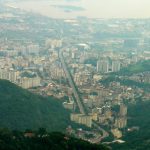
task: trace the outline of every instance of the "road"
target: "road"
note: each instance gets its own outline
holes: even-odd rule
[[[74,95],[78,106],[81,114],[87,115],[87,114],[82,103],[82,101],[79,95],[78,96],[78,92],[75,86],[75,84],[69,71],[67,67],[67,65],[63,56],[63,52],[60,50],[59,55],[60,60],[62,64],[62,66],[68,79],[70,85],[73,91],[73,93]],[[96,138],[95,138],[90,142],[95,143],[100,143],[102,139],[103,139],[109,136],[109,134],[103,129],[94,121],[92,121],[93,125],[94,126],[100,131],[104,134],[101,136],[101,135]]]
[[[100,143],[102,139],[103,139],[109,136],[109,133],[102,128],[94,121],[93,122],[93,126],[95,126],[98,130],[102,132],[103,134],[104,135],[100,136],[92,141],[94,143]]]
[[[63,53],[60,49],[59,53],[59,57],[62,64],[62,66],[68,79],[70,85],[73,91],[73,93],[75,98],[80,111],[80,113],[86,115],[86,112],[82,103],[82,101],[75,86],[74,82],[70,73],[68,69],[65,61],[63,55]]]

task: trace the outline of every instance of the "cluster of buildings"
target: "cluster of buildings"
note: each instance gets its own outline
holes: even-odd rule
[[[99,60],[97,63],[97,72],[101,73],[105,73],[114,72],[120,71],[121,66],[121,62],[117,60],[111,60],[107,58],[105,59]]]
[[[85,18],[67,21],[68,20],[58,20],[47,18],[43,18],[33,14],[29,17],[33,19],[28,19],[25,12],[16,10],[10,8],[6,10],[12,15],[0,14],[0,33],[7,31],[18,33],[19,34],[11,38],[11,32],[8,35],[0,34],[0,78],[8,80],[24,88],[43,95],[54,96],[58,98],[65,98],[66,101],[63,104],[64,108],[71,110],[71,114],[70,117],[72,121],[86,126],[92,128],[92,121],[98,122],[97,124],[105,126],[109,128],[111,133],[117,138],[121,138],[124,130],[127,126],[127,106],[124,102],[125,100],[130,103],[136,103],[136,99],[142,96],[145,100],[149,100],[149,93],[142,88],[134,86],[134,87],[121,84],[119,81],[108,81],[106,85],[100,82],[108,77],[110,73],[118,72],[123,68],[141,61],[150,59],[150,33],[148,25],[150,20],[122,20],[116,19],[112,20],[90,19]],[[59,57],[60,49],[63,54],[68,69],[81,97],[83,104],[87,111],[88,115],[77,112],[78,108],[73,94],[73,90],[70,86]],[[150,72],[146,71],[126,77],[125,78],[142,83],[150,84]],[[24,33],[24,36],[17,37],[20,33]],[[143,28],[144,24],[148,28]]]
[[[103,52],[95,51],[91,54],[90,45],[86,48],[82,45],[75,47],[70,47],[63,49],[62,45],[62,41],[55,39],[47,39],[43,47],[38,46],[38,44],[34,43],[30,44],[26,42],[23,46],[19,45],[19,41],[16,45],[12,46],[10,41],[8,42],[4,40],[5,44],[1,44],[1,50],[7,47],[11,46],[13,51],[20,49],[21,51],[21,47],[27,47],[23,51],[23,53],[16,53],[12,56],[8,56],[2,55],[0,59],[1,68],[0,69],[0,79],[5,79],[10,81],[24,88],[29,89],[36,87],[39,93],[45,95],[52,95],[57,97],[57,98],[66,96],[72,101],[67,101],[62,104],[66,109],[70,109],[73,113],[71,113],[71,120],[77,123],[92,127],[92,119],[102,125],[111,126],[111,131],[117,139],[123,135],[121,130],[127,127],[127,107],[123,103],[124,98],[131,102],[135,102],[136,97],[144,94],[143,90],[139,88],[134,89],[134,88],[122,85],[118,82],[110,82],[107,87],[101,84],[101,80],[105,79],[111,72],[118,72],[122,68],[131,64],[133,64],[140,60],[146,60],[144,53],[140,53],[136,55],[129,56],[124,52],[120,52],[105,51]],[[68,80],[65,73],[59,58],[59,49],[62,49],[68,67],[75,83],[81,93],[81,97],[89,115],[79,114],[74,113],[76,110],[77,106],[72,96],[73,93],[71,87],[68,87]],[[131,76],[128,78],[133,80],[138,81],[149,83],[149,72],[144,72],[144,73]],[[115,112],[112,108],[117,104],[120,108],[120,112]],[[49,55],[41,54],[40,55],[40,51],[44,51],[46,47]],[[9,51],[8,47],[6,51]]]
[[[0,72],[0,79],[8,80],[11,81],[11,82],[16,84],[22,87],[23,88],[27,89],[35,87],[41,86],[41,81],[40,77],[36,76],[32,77],[25,76],[27,77],[24,76],[24,77],[21,76],[22,72],[12,69],[13,68],[7,69],[2,69],[1,67]]]

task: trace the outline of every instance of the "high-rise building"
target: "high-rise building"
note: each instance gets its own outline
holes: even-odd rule
[[[92,116],[80,114],[76,114],[72,113],[70,117],[71,117],[71,121],[73,121],[77,123],[82,124],[88,127],[92,127]]]
[[[104,73],[108,73],[109,71],[109,61],[107,60],[99,60],[97,63],[97,72]]]
[[[127,125],[127,118],[125,117],[118,117],[120,118],[116,118],[115,121],[115,127],[119,128],[122,129],[120,128],[125,128]]]
[[[115,72],[120,71],[120,61],[116,60],[113,60],[112,63],[112,72]]]
[[[23,88],[28,89],[29,88],[36,87],[40,86],[41,79],[38,77],[31,78],[23,77],[25,78],[21,78],[19,83],[21,83],[19,85]]]
[[[125,104],[121,104],[120,107],[120,114],[118,115],[122,116],[126,116],[127,114],[127,106]]]
[[[20,73],[14,70],[0,69],[0,79],[3,79],[8,80],[12,82],[16,82],[18,78],[19,74]]]

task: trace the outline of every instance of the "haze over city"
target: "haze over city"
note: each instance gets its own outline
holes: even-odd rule
[[[78,16],[85,16],[89,18],[149,18],[150,16],[150,11],[149,7],[150,5],[150,1],[148,0],[37,0],[18,0],[16,1],[10,0],[7,1],[11,1],[11,4],[16,7],[30,11],[37,12],[50,17],[57,18],[74,18]]]
[[[0,150],[87,150],[150,150],[150,49],[150,0],[0,0]]]

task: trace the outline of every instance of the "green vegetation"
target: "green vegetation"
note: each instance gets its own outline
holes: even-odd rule
[[[113,144],[112,146],[114,150],[149,150],[150,148],[150,125],[149,127],[150,121],[150,101],[146,101],[148,102],[139,102],[139,103],[135,105],[131,105],[129,106],[128,115],[128,127],[130,128],[135,127],[139,127],[139,130],[135,128],[135,130],[131,131],[126,133],[123,139],[124,140],[127,142],[123,144]]]
[[[97,63],[97,58],[88,58],[90,59],[86,59],[84,62],[84,64],[90,64],[96,67]]]
[[[132,80],[127,79],[126,77],[122,77],[123,76],[129,76],[134,74],[141,73],[148,71],[150,71],[150,60],[145,60],[147,61],[138,62],[137,64],[131,65],[127,67],[122,69],[118,72],[114,73],[112,73],[109,75],[104,79],[100,81],[103,85],[108,86],[110,82],[117,81],[115,82],[119,82],[123,85],[129,86],[133,87],[134,86],[145,89],[150,89],[150,84],[137,82]],[[120,75],[121,77],[119,77]]]
[[[150,84],[137,82],[132,80],[126,79],[122,79],[118,77],[114,76],[110,75],[112,76],[108,76],[107,78],[100,81],[103,85],[107,86],[111,83],[109,82],[115,82],[113,81],[118,82],[120,82],[121,85],[133,87],[137,87],[145,89],[146,91],[150,91]]]
[[[47,133],[44,129],[40,129],[40,130],[34,132],[32,131],[25,132],[25,133],[17,131],[10,131],[6,129],[1,129],[0,132],[0,149],[3,150],[108,150],[108,148],[102,145],[99,145],[91,144],[88,142],[78,139],[70,137],[67,136],[61,133],[55,132],[51,133]]]
[[[139,62],[136,64],[134,64],[120,70],[119,72],[113,74],[120,75],[130,75],[143,72],[150,71],[150,60],[146,60],[146,61]]]
[[[0,127],[6,127],[10,129],[24,130],[27,129],[37,129],[41,127],[45,128],[49,131],[64,131],[65,128],[70,124],[69,113],[69,112],[62,107],[62,103],[58,100],[52,97],[44,97],[37,95],[34,94],[15,85],[5,80],[0,80]]]

